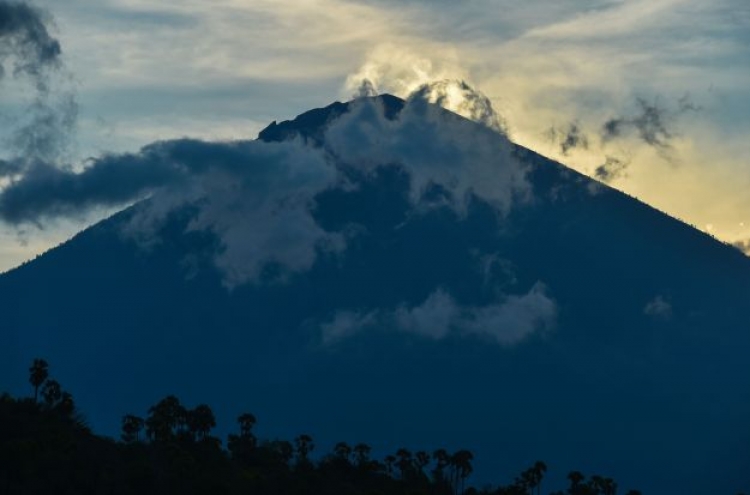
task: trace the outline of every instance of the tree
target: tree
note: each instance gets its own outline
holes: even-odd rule
[[[157,442],[165,442],[173,439],[184,423],[186,411],[178,399],[174,396],[170,395],[160,401],[149,409],[149,415],[145,422],[146,431],[150,439]]]
[[[132,443],[140,441],[140,432],[143,430],[145,423],[144,419],[134,415],[129,414],[122,417],[121,438],[125,443]]]
[[[573,494],[577,493],[579,487],[585,478],[585,477],[581,472],[577,471],[573,471],[569,473],[567,477],[570,482],[570,487],[569,491]]]
[[[252,454],[255,450],[257,445],[257,440],[252,430],[256,422],[255,416],[249,413],[243,413],[237,419],[240,429],[240,435],[230,434],[228,437],[228,448],[231,453],[233,458],[246,463],[252,459]]]
[[[190,434],[195,438],[201,440],[205,440],[208,436],[212,428],[216,426],[215,417],[210,407],[205,404],[200,404],[187,413],[187,423]]]
[[[473,454],[467,450],[463,449],[458,451],[451,456],[451,463],[454,467],[455,479],[455,483],[454,487],[456,494],[463,493],[465,485],[465,481],[473,470],[471,463],[473,459]]]
[[[38,395],[39,389],[49,376],[49,367],[47,362],[43,359],[38,358],[33,361],[32,365],[29,369],[30,376],[29,380],[34,388],[34,398],[35,402],[38,402]]]
[[[390,455],[385,456],[384,461],[384,463],[386,467],[386,471],[388,475],[392,475],[393,471],[393,467],[396,462],[396,457],[393,455],[388,454]]]
[[[240,426],[240,435],[245,438],[254,437],[252,433],[252,429],[255,425],[257,421],[255,415],[248,413],[244,413],[239,416],[237,420]]]
[[[302,434],[295,439],[295,443],[297,455],[297,463],[301,465],[306,465],[310,463],[308,457],[310,452],[314,449],[314,445],[312,437],[306,434]]]
[[[51,409],[61,400],[62,396],[62,392],[60,384],[56,380],[48,379],[42,387],[42,398],[46,406]]]
[[[450,462],[450,457],[447,451],[441,448],[434,451],[433,454],[433,458],[435,461],[435,467],[432,472],[433,478],[435,482],[439,483],[445,480],[445,476],[444,472],[445,468],[449,466]]]
[[[365,468],[369,463],[369,456],[372,448],[368,445],[363,443],[359,443],[354,447],[354,451],[357,465],[360,468]]]
[[[399,460],[395,463],[400,472],[401,479],[405,479],[410,474],[412,466],[412,455],[409,449],[401,448],[396,451],[396,456]]]
[[[353,449],[345,442],[338,442],[334,447],[334,453],[336,457],[340,460],[349,463],[349,458]]]
[[[419,451],[415,453],[415,464],[421,475],[424,475],[424,468],[429,464],[430,460],[430,456],[427,452],[423,451]]]

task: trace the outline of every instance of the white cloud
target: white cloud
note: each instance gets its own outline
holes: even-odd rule
[[[324,343],[331,344],[343,339],[350,337],[361,330],[374,325],[377,323],[377,312],[361,313],[350,311],[340,311],[335,314],[334,318],[330,321],[321,325],[322,337]]]
[[[311,211],[314,196],[335,183],[337,176],[336,169],[320,151],[294,140],[281,143],[247,142],[241,143],[211,144],[212,150],[198,159],[198,164],[180,163],[179,153],[174,152],[162,159],[176,162],[183,167],[193,168],[187,180],[175,181],[157,191],[151,198],[136,209],[136,214],[123,232],[138,241],[158,239],[158,231],[170,212],[185,205],[195,205],[197,212],[188,225],[188,230],[209,231],[217,235],[220,245],[213,261],[222,274],[224,284],[230,288],[246,283],[259,281],[268,263],[277,264],[281,269],[281,277],[306,271],[313,265],[320,250],[337,251],[344,248],[344,238],[340,234],[326,232],[316,223]]]
[[[673,311],[672,306],[668,299],[661,295],[657,295],[645,305],[643,312],[647,315],[655,318],[668,319],[672,318]]]
[[[520,342],[536,332],[553,329],[557,315],[557,306],[554,300],[547,296],[545,286],[540,283],[536,283],[527,294],[509,296],[501,303],[472,309],[461,323],[461,327],[467,332],[488,337],[503,346],[511,346]]]
[[[548,296],[546,287],[541,283],[537,283],[526,294],[502,296],[497,302],[482,306],[462,306],[444,289],[438,288],[417,306],[400,305],[394,309],[381,309],[364,312],[341,311],[336,313],[332,320],[321,324],[323,344],[330,345],[372,327],[389,328],[436,340],[441,340],[451,335],[466,336],[476,336],[490,340],[504,347],[514,346],[538,333],[552,330],[555,325],[558,311],[556,302]]]
[[[394,314],[395,323],[402,330],[435,339],[442,339],[448,335],[451,326],[456,320],[460,313],[460,309],[451,296],[442,289],[438,289],[429,296],[421,305],[410,308],[403,306],[398,308]]]
[[[401,164],[411,175],[411,199],[416,205],[429,184],[438,184],[452,193],[456,210],[464,213],[470,192],[495,206],[499,212],[507,212],[515,202],[529,200],[530,187],[526,179],[526,168],[512,153],[512,145],[504,136],[491,129],[478,124],[468,125],[466,121],[418,99],[410,99],[399,115],[393,121],[386,118],[380,101],[359,100],[352,105],[352,110],[335,121],[326,132],[326,141],[332,151],[346,163],[369,171],[383,164]]]

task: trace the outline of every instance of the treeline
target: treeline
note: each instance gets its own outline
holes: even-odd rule
[[[467,450],[452,452],[440,448],[432,452],[401,449],[381,459],[372,458],[370,446],[363,443],[352,445],[342,442],[335,445],[332,451],[314,459],[315,442],[310,435],[300,435],[291,440],[260,440],[254,433],[256,418],[250,413],[241,414],[237,420],[237,431],[227,437],[226,448],[220,439],[211,434],[217,423],[211,408],[204,404],[188,409],[174,396],[166,397],[150,408],[144,417],[130,414],[123,417],[121,437],[118,441],[93,434],[77,410],[71,394],[63,390],[58,382],[50,378],[47,363],[37,358],[29,369],[33,398],[14,398],[7,394],[0,395],[0,494],[99,494],[118,495],[141,494],[191,494],[232,495],[236,494],[423,495],[541,495],[547,466],[540,460],[523,472],[509,485],[477,488],[468,485],[472,470],[473,454]],[[614,480],[600,476],[587,477],[575,471],[568,475],[569,487],[551,495],[616,495],[618,487]],[[630,490],[625,495],[640,495],[638,491]]]

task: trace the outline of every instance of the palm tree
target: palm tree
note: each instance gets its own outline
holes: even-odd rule
[[[298,436],[295,440],[296,449],[297,453],[297,460],[298,464],[309,464],[308,456],[310,452],[314,449],[314,445],[312,437],[306,434],[303,434]]]
[[[240,426],[240,436],[248,438],[252,436],[252,429],[257,421],[254,415],[249,413],[245,413],[240,415],[237,420]]]
[[[465,485],[465,481],[473,470],[471,463],[473,459],[473,454],[467,450],[463,449],[458,451],[451,456],[451,462],[454,468],[456,484],[454,485],[456,494],[463,493]]]
[[[396,457],[393,455],[387,455],[384,459],[384,461],[388,475],[392,475],[393,471],[393,467],[396,461]]]
[[[47,362],[43,359],[38,358],[33,361],[32,365],[29,369],[30,376],[29,380],[34,388],[34,398],[35,402],[38,402],[38,394],[40,386],[46,381],[49,375],[49,367]]]
[[[75,411],[75,405],[73,397],[70,393],[66,392],[62,392],[59,402],[55,405],[55,410],[62,414],[64,416],[70,418],[72,417]],[[77,422],[78,421],[80,425],[85,425],[82,419],[78,418]]]
[[[450,457],[447,451],[441,448],[434,451],[433,454],[433,458],[436,463],[435,467],[432,472],[433,480],[437,483],[443,482],[445,478],[444,473],[445,468],[449,466],[450,462]]]
[[[337,458],[348,463],[349,461],[349,457],[352,451],[351,447],[345,442],[338,442],[334,447],[334,453]]]
[[[139,440],[140,433],[143,429],[145,422],[141,417],[129,414],[122,418],[122,429],[121,438],[126,443],[131,443],[138,442]]]
[[[581,472],[577,471],[573,471],[568,474],[567,478],[570,482],[570,493],[577,493],[578,488],[585,478],[585,477]]]
[[[398,460],[396,464],[400,472],[401,480],[405,479],[410,471],[412,466],[412,455],[409,449],[401,448],[396,451],[396,456]]]
[[[547,469],[547,467],[545,463],[541,461],[537,461],[531,469],[532,469],[534,485],[537,489],[537,495],[541,495],[541,484]]]
[[[360,469],[366,467],[369,463],[369,456],[372,448],[368,445],[363,443],[359,443],[353,448],[356,458],[357,465]]]
[[[149,416],[145,422],[147,434],[153,441],[165,441],[173,439],[176,434],[183,425],[186,414],[186,410],[175,396],[170,395],[160,401],[149,409]]]
[[[52,408],[60,401],[62,396],[62,392],[60,384],[56,380],[48,379],[42,387],[42,397],[44,402],[48,408]]]
[[[415,465],[423,477],[424,475],[424,468],[429,464],[430,460],[430,456],[427,452],[423,451],[419,451],[415,453]]]
[[[204,440],[208,437],[210,430],[216,426],[215,416],[209,406],[205,404],[200,404],[187,414],[187,421],[190,434],[197,438]]]

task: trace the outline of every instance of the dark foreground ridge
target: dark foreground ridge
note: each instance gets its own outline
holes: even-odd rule
[[[403,447],[379,460],[371,456],[372,448],[364,443],[352,445],[339,441],[328,454],[315,455],[315,442],[310,435],[300,434],[291,441],[259,439],[253,432],[257,419],[248,412],[237,417],[238,431],[229,434],[226,443],[211,434],[216,422],[211,408],[203,403],[188,409],[174,396],[167,396],[149,408],[146,418],[130,414],[123,417],[120,441],[93,434],[69,393],[64,391],[56,380],[49,378],[47,363],[37,358],[30,369],[30,381],[34,389],[34,398],[15,398],[7,394],[0,395],[0,493],[7,495],[50,494],[168,495],[314,494],[343,495],[533,495],[541,493],[547,467],[544,462],[538,461],[518,475],[510,485],[475,488],[470,483],[474,455],[468,450],[411,451]],[[587,477],[576,470],[568,474],[569,487],[552,495],[616,495],[618,485],[613,479],[596,475]],[[630,490],[625,495],[640,495],[640,491]]]

